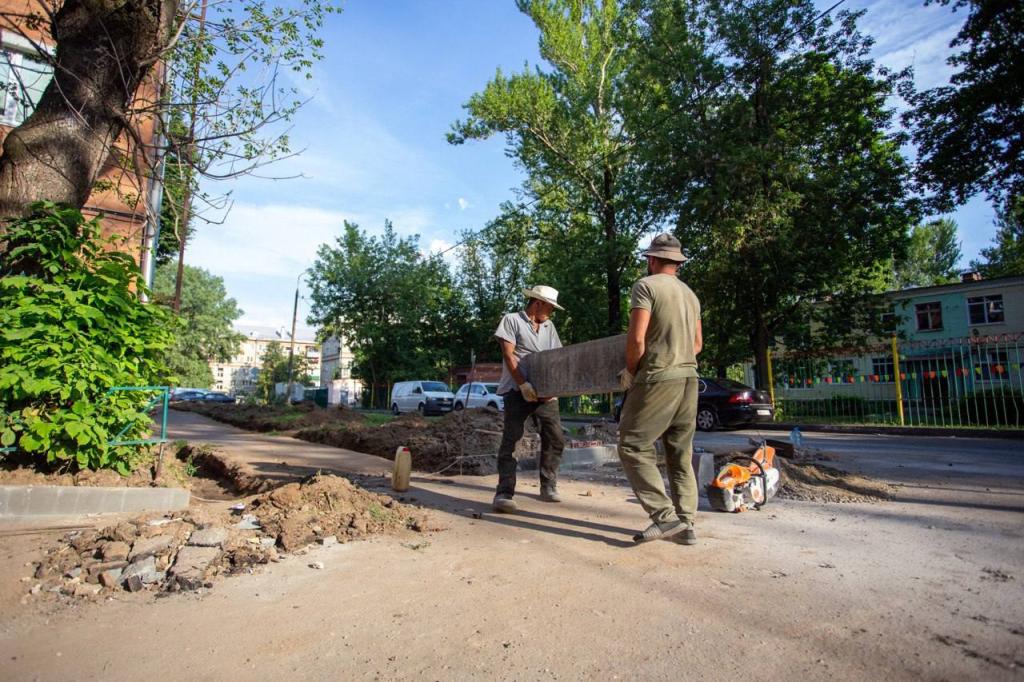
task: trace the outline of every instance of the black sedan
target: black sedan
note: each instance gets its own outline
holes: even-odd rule
[[[754,389],[738,382],[725,378],[700,378],[699,383],[698,409],[696,419],[697,429],[708,432],[719,426],[739,426],[759,422],[771,422],[774,418],[774,411],[767,392]],[[615,403],[615,419],[619,419],[622,403],[621,399]]]

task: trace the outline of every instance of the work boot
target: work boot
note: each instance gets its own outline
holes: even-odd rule
[[[511,495],[500,493],[495,495],[492,506],[494,511],[502,513],[513,513],[517,510],[517,506]]]
[[[540,500],[545,502],[558,503],[562,502],[562,499],[555,486],[542,486],[539,497]]]

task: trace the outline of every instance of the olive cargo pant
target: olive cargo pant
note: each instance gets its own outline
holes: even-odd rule
[[[557,399],[546,402],[529,402],[524,399],[520,391],[514,390],[504,394],[504,422],[503,435],[498,455],[498,468],[499,478],[496,494],[515,495],[517,461],[514,456],[515,447],[523,435],[526,419],[532,415],[537,419],[541,438],[541,450],[538,464],[541,488],[554,488],[557,483],[557,474],[564,448],[564,441]]]
[[[641,505],[654,522],[662,523],[677,518],[689,524],[694,522],[698,501],[697,485],[692,465],[692,454],[699,380],[693,377],[648,384],[634,385],[629,391],[622,408],[619,430],[618,453],[626,475]],[[655,443],[660,437],[663,441],[671,498],[666,493],[661,473],[657,466]]]

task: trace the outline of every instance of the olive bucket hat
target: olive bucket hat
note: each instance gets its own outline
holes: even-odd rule
[[[681,244],[679,240],[666,232],[655,236],[650,245],[641,255],[645,257],[651,256],[682,263],[687,260],[681,250]]]

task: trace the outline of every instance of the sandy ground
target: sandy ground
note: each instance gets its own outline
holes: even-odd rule
[[[686,547],[663,541],[635,547],[629,537],[647,520],[616,471],[572,472],[562,484],[565,504],[540,503],[531,471],[521,475],[520,514],[504,517],[489,512],[494,477],[433,478],[415,475],[408,498],[437,510],[450,529],[427,536],[412,534],[313,550],[251,575],[223,580],[207,593],[165,597],[126,595],[118,600],[72,608],[20,601],[27,587],[19,580],[44,538],[32,535],[0,537],[0,677],[6,680],[137,679],[164,673],[191,680],[250,679],[732,679],[1024,679],[1024,476],[1018,444],[1001,455],[949,466],[909,447],[903,461],[879,460],[878,448],[859,466],[902,485],[894,503],[834,505],[779,500],[760,512],[732,515],[703,512],[698,519],[699,546]],[[285,478],[312,468],[376,473],[390,468],[364,456],[283,438],[251,436],[192,415],[171,425],[173,437],[216,441],[274,477]],[[855,448],[835,463],[857,469]],[[307,567],[313,560],[325,563],[323,571]]]

